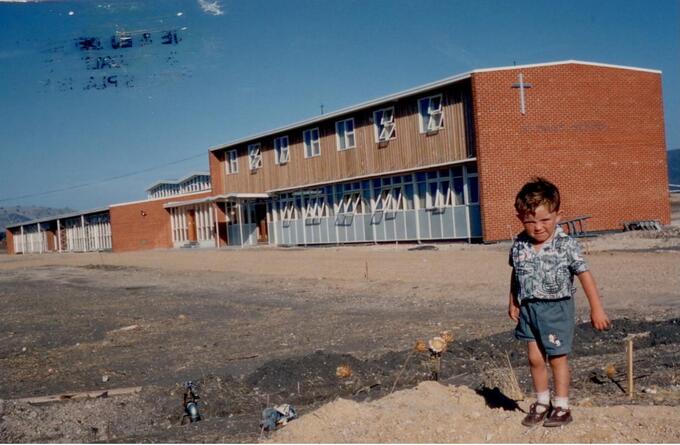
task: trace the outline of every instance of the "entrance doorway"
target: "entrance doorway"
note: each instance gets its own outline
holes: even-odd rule
[[[267,213],[266,203],[257,203],[253,205],[254,209],[254,217],[253,222],[257,225],[258,231],[258,243],[268,243],[268,236]]]
[[[188,240],[191,242],[197,242],[196,214],[195,209],[191,209],[187,211],[187,218]]]

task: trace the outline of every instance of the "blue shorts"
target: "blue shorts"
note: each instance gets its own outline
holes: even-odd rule
[[[536,299],[526,300],[521,303],[518,323],[515,332],[515,337],[520,340],[527,341],[536,341],[540,349],[550,356],[564,355],[571,352],[575,325],[575,307],[573,297],[559,300],[548,300]]]

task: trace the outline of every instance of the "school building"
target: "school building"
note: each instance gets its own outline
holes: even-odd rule
[[[156,248],[245,246],[261,244],[300,245],[406,241],[473,240],[491,242],[509,239],[521,229],[513,208],[515,192],[532,176],[543,176],[555,182],[562,190],[565,218],[589,215],[588,231],[620,230],[625,220],[657,220],[668,225],[670,216],[661,78],[661,71],[578,61],[559,62],[475,70],[208,149],[210,188],[170,194],[149,194],[149,200],[109,206],[113,251]],[[8,240],[17,234],[18,226],[8,227]]]

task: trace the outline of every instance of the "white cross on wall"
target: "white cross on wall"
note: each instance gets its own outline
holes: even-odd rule
[[[532,88],[534,84],[526,83],[524,82],[522,73],[519,73],[519,82],[513,84],[511,88],[519,88],[520,96],[520,111],[522,115],[526,114],[525,99],[525,91],[524,93],[525,88]]]

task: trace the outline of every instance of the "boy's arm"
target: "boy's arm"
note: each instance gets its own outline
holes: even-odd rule
[[[601,331],[610,327],[611,325],[610,321],[604,310],[598,290],[594,279],[590,271],[586,271],[577,275],[589,303],[591,311],[591,325],[597,330]]]
[[[517,301],[516,292],[516,283],[514,275],[516,270],[513,268],[510,279],[511,280],[510,284],[509,301],[508,310],[508,314],[511,319],[516,322],[519,320],[519,315],[520,309]]]

